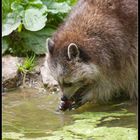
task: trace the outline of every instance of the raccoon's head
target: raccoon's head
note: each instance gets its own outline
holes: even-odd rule
[[[47,52],[48,50],[47,58],[47,62],[52,75],[54,79],[58,81],[61,91],[62,95],[61,96],[61,103],[59,109],[64,111],[68,109],[70,110],[74,108],[77,108],[89,101],[92,100],[93,96],[92,89],[96,86],[98,78],[99,72],[98,67],[94,64],[90,62],[90,57],[81,49],[79,44],[74,43],[64,44],[64,46],[56,46],[55,42],[51,39],[47,39]]]

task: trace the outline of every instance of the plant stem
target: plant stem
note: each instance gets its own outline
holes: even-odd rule
[[[27,87],[26,86],[26,76],[27,72],[26,70],[23,74],[23,88]]]

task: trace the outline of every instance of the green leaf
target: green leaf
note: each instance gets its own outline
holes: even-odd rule
[[[7,19],[3,20],[2,29],[2,37],[5,36],[9,35],[11,33],[18,28],[18,27],[21,23],[21,18],[15,13],[9,13],[6,18]]]
[[[29,54],[33,51],[37,54],[45,54],[46,50],[45,41],[46,43],[46,38],[51,36],[58,26],[62,22],[69,11],[70,11],[72,3],[77,0],[25,0],[2,0],[2,36],[8,36],[8,42],[9,46],[6,52],[6,53],[10,53],[14,55],[23,56],[27,55],[25,54]],[[5,45],[4,48],[7,48],[8,45]],[[12,31],[17,30],[16,33]]]
[[[41,0],[37,0],[33,1],[29,1],[29,3],[27,4],[35,6],[39,8],[41,8],[43,4]]]
[[[47,50],[46,49],[46,41],[47,37],[53,36],[52,35],[56,29],[51,28],[47,27],[45,28],[42,29],[42,30],[34,32],[29,31],[21,32],[20,35],[21,36],[23,41],[22,44],[23,42],[25,47],[26,45],[26,48],[30,49],[36,54],[45,54]]]
[[[52,35],[56,30],[56,28],[49,27],[49,25],[46,25],[48,26],[39,31],[38,31],[34,33],[38,36],[48,38],[46,37],[51,37]]]
[[[28,49],[30,49],[34,52],[36,53],[34,54],[45,54],[46,53],[45,38],[44,36],[44,38],[42,37],[37,36],[37,35],[32,32],[22,32],[21,37],[23,38],[24,44]]]
[[[24,9],[23,5],[22,5],[18,2],[14,1],[16,2],[14,2],[11,4],[11,8],[15,14],[16,13],[19,17],[23,17],[24,13]]]
[[[24,10],[24,7],[19,3],[15,1],[15,3],[14,1],[11,5],[11,9],[13,10],[17,10],[18,12]]]
[[[2,38],[2,54],[4,54],[6,50],[7,50],[9,45],[7,39],[6,38]]]
[[[32,8],[25,10],[25,14],[23,20],[24,27],[28,30],[32,31],[36,31],[41,30],[44,26],[45,28],[46,20],[47,22],[47,17],[44,15],[43,14],[41,10],[33,8]]]
[[[65,2],[60,3],[56,2],[51,3],[48,7],[48,12],[50,12],[54,14],[61,13],[68,13],[71,9],[71,7]]]
[[[30,57],[30,54],[34,52],[36,54],[45,54],[46,52],[46,39],[51,36],[52,36],[52,35],[56,29],[57,28],[50,27],[52,26],[46,25],[48,26],[39,31],[34,32],[28,31],[23,28],[21,32],[14,32],[8,36],[8,40],[9,46],[8,50],[5,52],[8,53],[21,57],[22,56],[26,56],[28,54]]]

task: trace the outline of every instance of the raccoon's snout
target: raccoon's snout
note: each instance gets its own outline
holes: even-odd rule
[[[82,101],[83,96],[81,95],[75,94],[75,95],[71,97],[72,98],[68,100],[66,97],[62,97],[61,100],[61,102],[59,108],[62,112],[63,111],[75,109],[79,107],[83,104]]]
[[[59,110],[64,111],[68,110],[67,109],[71,110],[72,108],[72,102],[67,100],[68,101],[61,101],[59,108]]]
[[[63,95],[61,98],[61,102],[59,108],[60,110],[65,111],[68,109],[69,110],[75,109],[79,107],[85,103],[86,102],[82,102],[82,99],[85,97],[83,97],[85,94],[85,90],[87,86],[85,86],[81,87],[69,100],[66,96]]]
[[[64,111],[68,109],[71,110],[72,102],[71,100],[67,100],[69,99],[65,96],[62,96],[61,98],[61,102],[59,108],[59,110]]]

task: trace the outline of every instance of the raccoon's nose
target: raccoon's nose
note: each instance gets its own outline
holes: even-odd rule
[[[67,101],[69,99],[65,96],[62,96],[61,99],[63,101]]]

